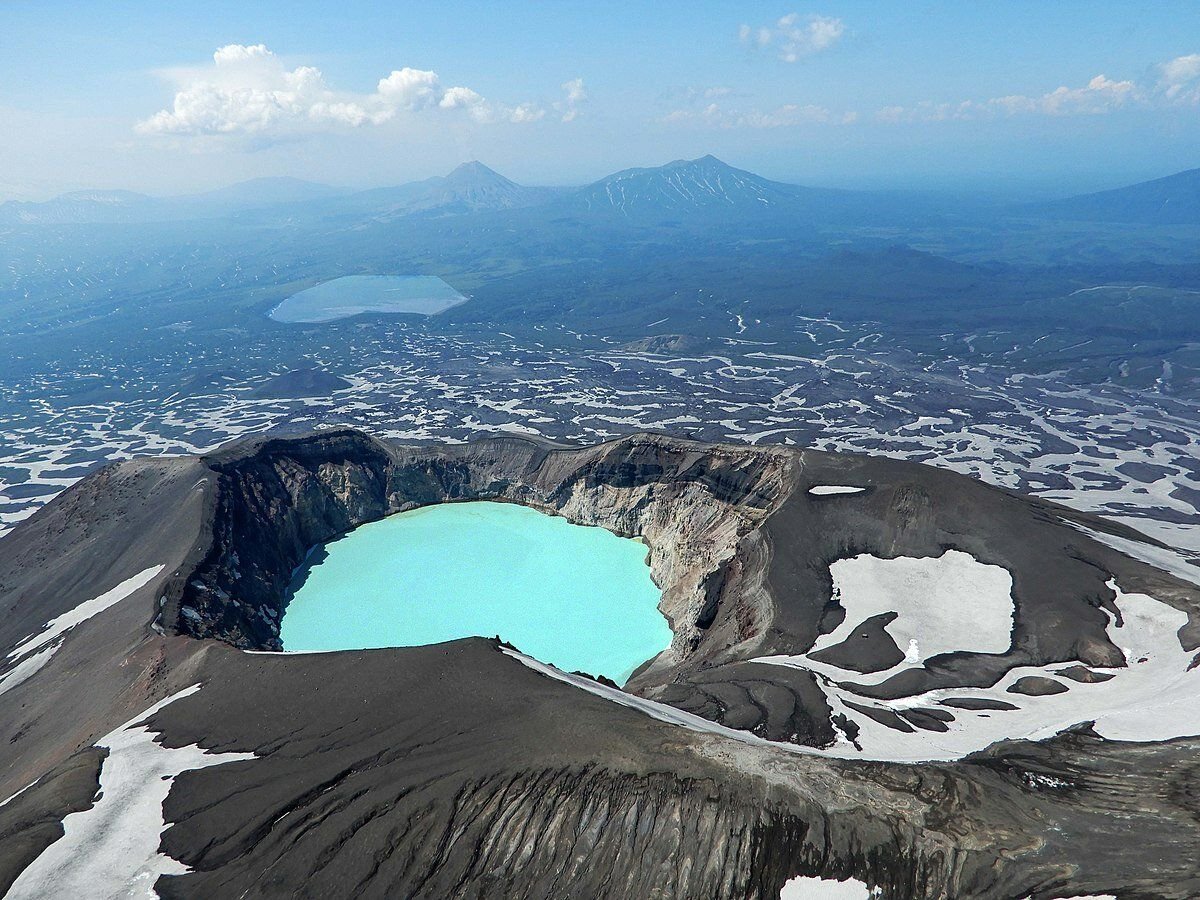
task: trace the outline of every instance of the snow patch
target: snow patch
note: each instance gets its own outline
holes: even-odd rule
[[[0,677],[0,696],[25,682],[46,665],[61,645],[61,641],[47,645],[39,651],[24,658],[11,669]]]
[[[808,493],[812,495],[823,496],[858,493],[867,490],[863,487],[843,485],[818,485],[809,488]]]
[[[113,606],[147,584],[166,568],[162,564],[145,569],[98,596],[85,602],[49,621],[40,632],[30,636],[15,647],[8,655],[9,660],[23,656],[60,638],[73,628]]]
[[[1063,522],[1086,534],[1095,540],[1126,555],[1166,572],[1191,584],[1200,584],[1200,568],[1197,564],[1197,556],[1188,556],[1178,551],[1156,546],[1150,543],[1128,539],[1097,530],[1063,518]]]
[[[199,691],[197,684],[164,699],[96,742],[96,746],[108,748],[110,754],[102,763],[98,796],[90,809],[68,815],[63,820],[64,835],[44,850],[20,875],[6,896],[12,900],[52,897],[158,897],[153,887],[160,876],[185,874],[190,868],[159,852],[162,834],[166,829],[162,809],[176,776],[185,771],[256,758],[252,753],[208,753],[196,745],[169,749],[155,741],[156,733],[138,724],[175,701]]]
[[[936,655],[958,651],[1002,653],[1010,648],[1014,609],[1011,575],[1002,567],[980,563],[969,553],[948,549],[941,557],[883,559],[867,553],[832,563],[833,597],[847,613],[836,630],[821,636],[803,656],[768,656],[754,661],[804,668],[835,678],[845,678],[846,670],[811,659],[812,654],[838,645],[852,637],[867,619],[889,612],[897,616],[885,629],[899,647],[908,649],[902,663],[868,677],[855,676],[858,683],[880,683],[906,669],[917,668]]]
[[[37,783],[38,779],[26,785],[4,800],[0,802],[0,807],[5,806],[14,800]]]
[[[873,900],[882,896],[882,889],[869,887],[865,883],[851,878],[841,881],[811,877],[798,876],[786,882],[780,892],[780,900]]]
[[[860,728],[856,740],[862,751],[840,742],[823,752],[833,756],[894,761],[955,760],[1005,739],[1047,739],[1077,724],[1093,721],[1096,733],[1107,740],[1153,742],[1200,735],[1200,668],[1188,670],[1194,654],[1183,649],[1177,633],[1189,621],[1186,613],[1144,594],[1124,592],[1111,580],[1122,625],[1110,616],[1108,636],[1126,657],[1126,666],[1092,670],[1112,676],[1108,681],[1089,683],[1059,680],[1069,690],[1055,695],[1031,696],[1007,691],[1021,678],[1029,676],[1049,678],[1072,662],[1012,668],[990,688],[945,688],[890,700],[869,699],[855,689],[879,681],[801,657],[760,658],[756,661],[797,666],[817,672],[833,712],[845,715]],[[852,703],[895,714],[922,707],[948,710],[954,717],[944,733],[917,728],[908,733],[886,726],[847,704]],[[1019,707],[1014,710],[966,710],[941,706],[942,699],[961,698],[1001,701]]]

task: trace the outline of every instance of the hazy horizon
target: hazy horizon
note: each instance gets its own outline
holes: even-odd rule
[[[0,144],[0,199],[43,200],[74,189],[130,190],[160,196],[200,192],[259,177],[283,176],[353,188],[394,185],[442,174],[475,158],[522,184],[581,185],[621,169],[713,154],[729,163],[779,181],[824,187],[967,191],[1005,198],[1058,196],[1125,185],[1196,167],[1200,128],[1200,6],[1167,2],[1147,8],[1022,2],[968,10],[944,1],[903,8],[842,1],[806,6],[720,3],[502,10],[464,2],[436,10],[265,4],[248,11],[226,3],[185,10],[132,1],[117,12],[65,5],[8,4],[1,15],[8,44],[0,60],[0,109],[9,137]]]
[[[984,201],[1015,202],[1062,198],[1124,187],[1177,174],[1175,170],[1139,176],[1079,178],[1075,172],[1026,180],[1016,179],[1002,183],[990,182],[983,173],[976,177],[930,183],[917,181],[907,183],[882,179],[859,179],[824,181],[792,179],[785,177],[772,179],[782,183],[818,188],[922,194],[931,196],[955,194]],[[43,202],[74,193],[133,193],[157,199],[174,199],[198,196],[257,182],[289,180],[351,193],[414,183],[446,175],[471,163],[480,163],[503,177],[510,177],[484,160],[472,158],[463,160],[443,170],[401,181],[342,183],[316,180],[284,173],[257,175],[234,181],[217,182],[191,189],[160,192],[102,185],[92,185],[36,196],[0,196],[0,202]],[[601,172],[581,180],[554,181],[550,179],[512,180],[525,186],[567,189],[585,187],[620,171],[641,168],[656,168],[681,160],[664,160],[660,163],[630,165],[614,170]],[[740,169],[744,167],[723,158],[721,161]]]

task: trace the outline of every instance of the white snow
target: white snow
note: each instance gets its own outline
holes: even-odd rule
[[[941,557],[884,559],[866,553],[830,565],[834,597],[847,612],[843,621],[833,632],[820,636],[806,655],[762,657],[754,660],[808,669],[840,679],[850,674],[860,683],[879,683],[908,668],[920,667],[930,657],[956,651],[1003,653],[1010,647],[1014,608],[1011,576],[1004,567],[982,564],[964,551],[946,550]],[[838,645],[850,637],[867,619],[891,611],[898,615],[885,629],[906,654],[904,661],[885,671],[864,677],[811,659],[812,653]]]
[[[1190,563],[1188,559],[1195,559],[1177,551],[1155,546],[1151,544],[1121,537],[1096,530],[1066,519],[1062,521],[1102,543],[1118,551],[1175,576],[1192,584],[1200,584],[1200,567]]]
[[[13,659],[23,656],[54,641],[76,626],[106,610],[147,584],[166,567],[162,564],[150,567],[123,581],[109,590],[92,599],[85,602],[49,621],[40,632],[28,637],[9,652],[8,658]]]
[[[883,895],[879,888],[871,888],[863,882],[851,878],[841,881],[811,877],[798,876],[787,881],[780,892],[780,900],[873,900]]]
[[[0,696],[25,682],[48,663],[61,644],[53,642],[37,652],[24,658],[11,669],[0,677]]]
[[[823,496],[858,493],[867,490],[863,487],[842,485],[818,485],[809,488],[808,493],[812,495]]]
[[[1125,653],[1127,666],[1092,670],[1114,676],[1108,681],[1088,684],[1054,674],[1078,661],[1012,668],[991,688],[946,688],[888,701],[863,697],[854,689],[873,680],[809,660],[807,667],[821,674],[834,673],[835,680],[821,680],[834,712],[845,714],[859,726],[860,753],[849,744],[838,744],[825,751],[830,755],[877,760],[906,761],[954,760],[1004,739],[1042,740],[1082,722],[1093,722],[1096,733],[1109,740],[1148,742],[1200,735],[1200,668],[1188,670],[1194,654],[1183,649],[1177,633],[1188,620],[1187,614],[1144,594],[1124,592],[1110,580],[1123,621],[1119,627],[1113,619],[1108,626],[1109,639]],[[847,705],[846,701],[894,712],[918,707],[939,708],[939,701],[950,697],[998,700],[1018,706],[1018,710],[964,710],[947,708],[955,717],[945,733],[916,729],[910,734],[885,726]],[[1050,678],[1069,688],[1066,692],[1041,697],[1010,693],[1006,689],[1026,675]]]
[[[14,800],[37,783],[37,779],[23,787],[7,798],[0,802],[0,807],[3,807]]]
[[[6,896],[11,900],[57,897],[120,898],[136,897],[155,898],[154,884],[160,875],[187,873],[187,866],[158,852],[165,827],[162,808],[176,776],[185,771],[255,758],[253,753],[211,754],[194,745],[171,750],[155,742],[156,733],[138,724],[172,702],[195,693],[201,687],[196,684],[161,701],[96,742],[110,751],[100,770],[100,791],[92,808],[64,817],[64,836],[49,846],[22,872]]]

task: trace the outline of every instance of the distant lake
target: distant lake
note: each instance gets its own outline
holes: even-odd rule
[[[342,277],[316,285],[291,296],[270,311],[269,317],[278,322],[291,323],[318,323],[329,322],[365,313],[433,315],[464,302],[466,298],[437,276],[354,275]]]

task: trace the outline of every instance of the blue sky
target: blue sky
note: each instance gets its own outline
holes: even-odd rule
[[[83,186],[170,193],[210,188],[251,177],[280,174],[355,186],[390,184],[443,172],[474,157],[525,183],[578,183],[621,168],[710,153],[774,178],[818,185],[987,190],[995,193],[1040,195],[1116,185],[1200,165],[1200,8],[1195,2],[821,3],[362,3],[8,2],[0,10],[0,197],[39,197]]]

